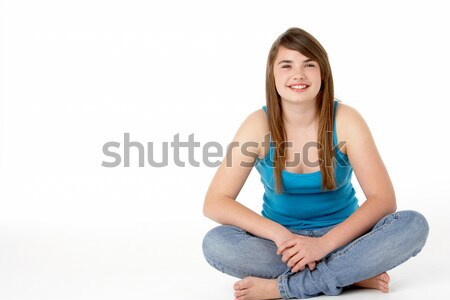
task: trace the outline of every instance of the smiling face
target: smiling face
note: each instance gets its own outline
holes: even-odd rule
[[[291,50],[281,46],[278,51],[273,67],[273,72],[277,91],[280,96],[282,101],[286,101],[294,103],[310,101],[314,101],[321,88],[321,74],[319,64],[315,61],[294,50]]]

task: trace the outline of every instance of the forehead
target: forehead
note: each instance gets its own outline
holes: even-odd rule
[[[296,61],[294,60],[299,60],[303,61],[308,59],[310,58],[306,56],[299,52],[298,51],[289,49],[282,46],[278,49],[278,52],[275,61],[276,62],[283,60],[291,60]]]

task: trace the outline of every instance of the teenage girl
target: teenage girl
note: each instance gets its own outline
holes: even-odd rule
[[[235,147],[229,147],[227,154],[212,181],[205,197],[204,215],[222,225],[209,231],[203,239],[203,253],[208,263],[222,272],[242,279],[233,284],[235,299],[308,298],[322,294],[339,295],[344,288],[359,287],[378,289],[388,293],[389,277],[386,272],[418,254],[425,244],[430,229],[424,215],[412,210],[396,211],[396,199],[393,186],[366,122],[356,109],[335,99],[332,74],[326,51],[313,36],[299,28],[290,28],[275,40],[269,52],[266,73],[266,106],[251,113],[243,122],[233,139]],[[253,167],[259,172],[264,189],[262,215],[257,214],[235,200]],[[360,207],[351,182],[353,170],[366,198]]]

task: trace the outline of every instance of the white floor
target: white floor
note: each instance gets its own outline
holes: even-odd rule
[[[100,300],[128,299],[233,300],[232,284],[237,280],[210,267],[204,260],[201,247],[203,236],[212,225],[201,215],[203,200],[216,168],[206,165],[179,167],[174,158],[187,162],[193,152],[196,162],[205,161],[207,149],[210,163],[216,160],[213,141],[220,144],[224,153],[245,116],[265,104],[264,75],[268,51],[275,38],[290,27],[301,27],[317,37],[329,53],[338,98],[360,111],[370,127],[395,187],[399,209],[418,209],[430,222],[430,239],[421,254],[391,271],[390,294],[367,290],[352,291],[333,299],[444,299],[450,284],[450,217],[450,193],[448,149],[448,70],[450,66],[449,19],[445,1],[223,1],[116,1],[100,0],[78,1],[22,1],[0,1],[0,300]],[[131,139],[144,145],[148,155],[151,141],[158,150],[163,143],[171,143],[168,168],[139,167],[140,154],[131,149],[131,167],[125,167],[125,133],[130,133]],[[258,174],[254,169],[239,195],[245,205],[257,212],[261,211],[263,189]],[[112,162],[103,149],[111,142],[118,142],[123,163],[114,169],[101,166],[103,162]],[[184,144],[193,133],[196,146]],[[155,149],[156,162],[163,155]],[[172,142],[177,134],[180,144]]]
[[[130,225],[94,227],[87,226],[74,228],[68,225],[53,226],[49,224],[0,224],[0,299],[189,299],[233,299],[232,284],[237,280],[210,267],[203,259],[201,249],[201,241],[206,226],[185,226],[171,236],[148,223]],[[442,294],[450,282],[448,250],[448,238],[442,239],[438,227],[431,231],[426,247],[418,256],[389,272],[391,277],[390,292],[386,294],[372,290],[348,291],[338,297],[341,299],[442,299]]]

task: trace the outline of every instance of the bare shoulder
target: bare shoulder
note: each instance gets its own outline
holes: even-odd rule
[[[261,130],[267,128],[268,130],[268,126],[266,112],[261,108],[250,113],[246,119],[249,122],[253,125],[259,127],[256,129],[260,129]]]
[[[347,155],[347,143],[353,139],[357,138],[361,138],[362,131],[368,133],[368,128],[366,123],[364,119],[357,109],[345,103],[339,102],[336,111],[336,131],[338,142],[344,141],[341,151]]]
[[[264,149],[267,147],[262,147],[265,138],[269,131],[268,121],[267,116],[265,111],[261,108],[254,111],[249,114],[243,122],[238,131],[234,139],[234,140],[242,143],[249,142],[254,142],[258,144],[257,148],[257,152],[259,159],[265,156],[268,149]]]
[[[240,191],[243,186],[256,162],[256,157],[261,156],[260,152],[262,147],[262,143],[267,126],[267,122],[265,118],[265,113],[261,108],[249,114],[242,122],[234,136],[232,142],[227,149],[227,152],[212,181],[208,190],[206,198],[214,199],[218,196],[225,196],[236,199]]]
[[[389,175],[378,150],[370,129],[363,117],[357,110],[349,105],[339,103],[336,113],[336,129],[340,139],[346,141],[345,146],[347,156],[354,171],[359,184],[368,200],[377,201],[382,202],[383,207],[389,207],[390,210],[395,211],[396,207],[395,192],[391,181]]]

